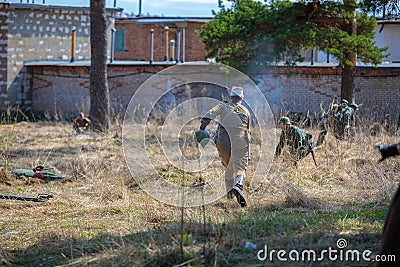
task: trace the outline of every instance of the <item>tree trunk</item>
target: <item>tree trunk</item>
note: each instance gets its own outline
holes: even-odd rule
[[[347,62],[344,63],[342,74],[341,95],[341,99],[345,99],[349,101],[349,103],[355,103],[355,98],[354,93],[355,83],[356,61],[357,55],[355,51],[351,51],[346,53]],[[357,32],[356,21],[355,17],[356,13],[355,8],[356,4],[354,0],[345,0],[344,3],[348,14],[350,14],[348,21],[345,26],[347,33],[351,36],[356,36]]]
[[[355,101],[354,92],[355,84],[356,58],[356,53],[354,52],[352,53],[348,53],[347,58],[347,60],[351,61],[355,65],[345,64],[342,71],[341,95],[341,99],[345,99],[350,103],[354,103]]]
[[[92,129],[103,132],[107,131],[109,128],[110,120],[109,116],[110,110],[110,101],[107,77],[107,48],[106,19],[105,0],[90,0],[90,31],[91,56],[90,79],[90,117],[92,121]]]

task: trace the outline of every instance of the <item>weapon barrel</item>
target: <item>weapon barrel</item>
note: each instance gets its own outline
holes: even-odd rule
[[[43,202],[49,200],[52,196],[53,195],[44,194],[40,194],[36,197],[26,196],[10,195],[4,194],[0,194],[0,199],[6,199],[17,200],[28,201],[39,202]]]
[[[311,152],[313,160],[315,164],[315,166],[319,166],[318,165],[316,161],[314,151]]]

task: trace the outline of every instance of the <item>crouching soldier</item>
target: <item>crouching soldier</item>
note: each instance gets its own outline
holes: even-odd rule
[[[354,125],[355,119],[355,114],[358,109],[359,108],[357,104],[353,103],[352,103],[341,111],[339,118],[339,125],[338,129],[337,138],[338,140],[342,140],[344,137],[348,137],[351,136],[351,130]]]
[[[312,136],[304,133],[301,129],[296,126],[292,125],[288,117],[280,117],[280,127],[282,130],[279,142],[275,150],[275,158],[277,158],[281,153],[285,145],[288,145],[289,148],[291,161],[293,162],[294,166],[297,166],[299,160],[303,158],[313,151],[312,142]]]
[[[73,126],[74,130],[78,133],[82,133],[89,129],[90,125],[91,122],[89,118],[85,117],[84,113],[82,112],[80,112],[78,116],[73,122]]]
[[[200,130],[198,132],[205,130],[210,121],[218,117],[219,124],[215,139],[218,153],[224,167],[226,168],[225,173],[225,181],[228,199],[232,199],[234,195],[241,207],[246,207],[247,201],[244,192],[245,177],[249,159],[250,125],[250,112],[242,103],[244,95],[243,88],[234,86],[231,91],[229,103],[222,102],[211,109],[207,113],[201,120]]]

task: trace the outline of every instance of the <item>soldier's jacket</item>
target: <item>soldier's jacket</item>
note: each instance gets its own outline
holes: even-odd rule
[[[74,128],[83,127],[87,127],[89,126],[91,121],[89,121],[91,120],[85,117],[82,118],[78,118],[73,121],[73,126]]]
[[[349,107],[343,107],[343,106],[338,104],[334,104],[333,106],[332,113],[333,117],[335,118],[336,122],[342,123],[343,121],[343,112]]]
[[[279,142],[276,148],[275,154],[276,156],[280,155],[281,152],[285,145],[289,145],[288,146],[292,155],[293,156],[297,155],[301,157],[304,157],[307,153],[307,145],[306,136],[304,132],[299,128],[293,125],[290,125],[288,131],[286,132],[282,131]]]
[[[223,165],[227,168],[225,174],[225,179],[227,187],[227,193],[233,187],[233,178],[239,175],[245,176],[248,164],[250,140],[250,113],[246,107],[239,103],[231,103],[221,103],[210,109],[206,115],[202,119],[200,129],[204,130],[206,126],[210,123],[211,119],[215,119],[219,124],[215,140],[218,153]]]
[[[209,124],[211,119],[216,119],[222,128],[219,132],[225,131],[229,133],[229,135],[234,142],[239,139],[240,140],[245,140],[248,145],[250,138],[250,113],[247,108],[243,105],[239,103],[225,103],[223,102],[210,109],[206,115],[202,118],[201,123],[200,129],[204,129]],[[216,117],[219,116],[219,118]]]
[[[353,119],[354,112],[353,108],[349,107],[346,107],[342,112],[342,121],[341,121],[343,125],[350,125],[350,124]]]
[[[47,170],[37,171],[35,172],[34,170],[30,169],[15,169],[11,171],[17,178],[21,179],[25,179],[29,177],[38,178],[44,180],[48,182],[55,180],[67,178],[67,176],[62,176]]]

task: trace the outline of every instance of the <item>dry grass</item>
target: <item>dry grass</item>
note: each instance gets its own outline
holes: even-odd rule
[[[398,173],[400,168],[399,160],[394,158],[378,165],[379,154],[372,148],[375,143],[392,143],[398,140],[398,136],[381,134],[372,136],[368,133],[358,132],[352,142],[346,141],[339,143],[328,135],[326,144],[315,152],[319,166],[315,167],[311,157],[304,158],[296,170],[282,157],[274,163],[263,184],[249,196],[250,206],[243,210],[233,201],[222,199],[204,207],[182,209],[157,202],[139,188],[131,176],[125,163],[119,134],[104,135],[93,133],[75,135],[70,124],[64,123],[46,122],[24,123],[1,125],[0,193],[35,196],[41,193],[53,194],[54,198],[42,203],[0,200],[0,260],[3,265],[21,266],[171,266],[186,263],[180,266],[261,266],[266,263],[257,259],[257,251],[265,245],[272,249],[313,249],[320,251],[330,246],[336,248],[336,239],[341,238],[348,240],[349,248],[361,250],[367,249],[379,254],[381,230],[390,198],[399,181]],[[43,164],[70,178],[62,182],[43,183],[33,179],[26,181],[18,180],[9,173],[14,168],[31,168],[38,164]],[[256,251],[243,249],[247,241],[257,244]],[[334,263],[325,261],[326,265],[342,266],[343,262]],[[161,171],[169,170],[170,166],[165,166]],[[285,265],[275,261],[276,266]],[[112,133],[120,133],[116,128]]]

